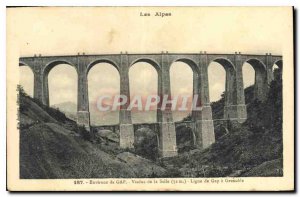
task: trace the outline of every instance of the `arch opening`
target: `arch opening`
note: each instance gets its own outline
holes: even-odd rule
[[[113,103],[115,96],[120,95],[120,76],[118,70],[112,64],[108,63],[101,62],[94,65],[90,68],[87,75],[88,83],[89,106],[90,118],[91,125],[110,125],[119,124],[119,109],[113,109]]]
[[[106,59],[100,59],[96,60],[90,63],[87,67],[87,76],[89,72],[95,65],[102,64],[102,63],[104,64],[108,64],[112,66],[119,72],[119,68],[118,66],[114,61]]]
[[[225,100],[226,94],[226,90],[227,80],[228,80],[232,70],[234,69],[230,65],[230,64],[223,62],[225,61],[220,61],[216,60],[218,61],[212,61],[208,66],[208,74],[209,92],[209,96],[211,104],[212,112],[213,119],[223,119],[224,115]]]
[[[179,58],[181,59],[177,59],[174,61],[173,62],[171,65],[173,65],[175,63],[183,63],[190,67],[192,71],[196,73],[198,76],[200,73],[199,69],[197,65],[193,60],[185,58]]]
[[[257,59],[250,59],[244,62],[250,64],[253,68],[255,72],[255,78],[253,94],[253,99],[257,99],[261,101],[262,101],[265,99],[267,91],[268,84],[267,79],[267,71],[266,67],[264,63]]]
[[[273,80],[277,79],[277,80],[282,78],[282,60],[277,60],[279,61],[276,61],[272,67],[272,74],[273,76],[272,75]]]
[[[78,84],[77,78],[78,78],[76,69],[68,64],[56,64],[55,66],[51,66],[51,69],[44,71],[46,83],[45,84],[45,88],[49,90],[45,92],[49,94],[46,95],[48,102],[51,107],[57,108],[65,113],[67,117],[72,118],[70,119],[77,120],[77,82]]]
[[[257,59],[249,59],[245,61],[245,63],[249,63],[253,68],[256,72],[266,72],[267,68],[266,70],[266,65],[264,63]]]
[[[47,64],[43,71],[43,75],[46,77],[48,76],[51,70],[57,66],[62,65],[67,65],[72,67],[75,68],[75,69],[77,73],[77,69],[76,66],[69,62],[65,60],[56,60],[54,61],[53,61]]]
[[[152,66],[157,72],[158,74],[160,70],[160,67],[158,63],[154,60],[147,58],[141,58],[136,60],[135,60],[130,64],[130,68],[134,65],[138,64],[139,63],[147,64]]]
[[[130,66],[129,73],[130,95],[130,99],[132,106],[131,112],[132,118],[132,123],[152,123],[157,121],[157,104],[154,104],[148,107],[146,105],[147,101],[152,100],[152,97],[158,97],[158,73],[154,66],[147,62],[143,62],[139,61]]]
[[[283,62],[281,59],[279,60],[278,60],[274,63],[273,67],[276,66],[281,70],[282,70]]]
[[[253,99],[254,98],[254,94],[255,76],[255,71],[253,67],[247,62],[245,62],[242,67],[243,75],[244,94],[245,96],[245,104],[246,104],[250,103]]]
[[[170,65],[170,75],[171,95],[172,99],[177,100],[177,105],[173,112],[172,111],[173,117],[173,121],[191,120],[192,105],[193,99],[193,95],[197,93],[196,89],[198,88],[198,72],[194,70],[197,68],[190,65],[192,64],[187,64],[186,61],[176,61]]]
[[[34,74],[31,68],[28,66],[24,64],[20,64],[19,67],[19,85],[21,85],[26,94],[27,94],[32,97],[33,97],[34,89]]]
[[[274,70],[279,70],[280,69],[278,65],[276,64],[275,63],[272,67],[272,71],[274,72]]]

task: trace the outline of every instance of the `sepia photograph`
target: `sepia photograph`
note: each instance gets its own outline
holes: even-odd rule
[[[294,190],[294,96],[293,7],[6,7],[7,53],[7,171],[9,191],[290,191]]]

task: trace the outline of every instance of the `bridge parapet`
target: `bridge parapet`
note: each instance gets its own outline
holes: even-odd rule
[[[168,57],[170,64],[178,60],[190,60],[198,64],[200,55],[206,55],[209,63],[217,59],[225,59],[229,60],[233,62],[236,54],[222,54],[201,52],[197,53],[176,53],[162,52],[164,53],[131,53],[109,54],[86,54],[82,53],[75,55],[48,56],[37,55],[29,57],[20,57],[19,62],[21,63],[20,66],[23,65],[33,66],[36,59],[40,59],[46,65],[51,63],[52,62],[63,62],[67,63],[71,65],[77,65],[78,58],[84,58],[88,65],[94,62],[107,62],[113,64],[119,68],[121,63],[121,59],[120,55],[122,54],[128,56],[129,64],[131,65],[137,62],[143,61],[145,62],[153,60],[151,64],[155,63],[160,69],[162,65],[162,54],[166,57]],[[238,53],[241,57],[244,62],[249,59],[257,59],[261,61],[267,65],[267,57],[270,56],[272,65],[277,61],[282,59],[282,55],[271,55],[270,53],[264,54],[244,54]],[[44,65],[37,65],[43,67]]]

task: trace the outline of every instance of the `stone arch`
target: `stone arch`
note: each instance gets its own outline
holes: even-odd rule
[[[273,66],[276,65],[277,65],[280,70],[282,71],[283,65],[283,61],[284,60],[280,59],[276,61],[275,61],[273,65]]]
[[[113,111],[111,107],[108,111],[103,111],[99,110],[97,100],[101,95],[110,96],[100,104],[108,105],[112,106],[112,103],[114,99],[114,96],[119,95],[121,90],[120,83],[121,78],[118,65],[112,61],[103,59],[99,59],[92,62],[87,66],[86,76],[88,83],[87,87],[88,97],[88,101],[89,105],[88,107],[90,114],[90,119],[91,125],[114,124],[118,124],[120,120],[119,118],[120,110]],[[105,86],[102,84],[109,84],[109,86]],[[110,80],[113,79],[113,81]]]
[[[242,72],[241,72],[243,76],[243,88],[245,100],[245,104],[247,104],[254,100],[254,93],[255,77],[255,70],[251,64],[247,62],[244,62],[242,66]]]
[[[226,71],[231,71],[229,72],[235,71],[236,67],[235,69],[235,66],[230,59],[222,57],[218,57],[213,59],[209,62],[208,66],[213,62],[219,63],[225,70]]]
[[[223,115],[222,113],[218,114],[214,114],[217,116],[215,117],[212,118],[214,119],[221,119],[223,118],[228,119],[230,116],[230,107],[237,104],[237,98],[234,93],[235,93],[236,89],[235,76],[236,69],[234,64],[229,59],[221,57],[216,57],[218,58],[215,58],[209,62],[208,67],[214,62],[217,63],[224,68],[225,72],[225,83],[224,102],[224,106]]]
[[[253,68],[255,72],[254,92],[254,96],[253,94],[254,99],[257,99],[262,101],[265,100],[267,93],[268,84],[267,77],[267,68],[265,64],[260,60],[255,58],[250,58],[252,59],[247,59],[245,62],[249,63]]]
[[[171,93],[171,97],[174,98],[174,96],[179,96],[178,101],[177,100],[178,105],[176,110],[174,112],[173,110],[173,121],[181,121],[185,118],[192,114],[191,108],[193,99],[193,95],[199,94],[199,77],[200,73],[199,69],[197,65],[193,60],[186,58],[179,58],[175,60],[170,64],[170,79]],[[179,97],[181,96],[189,96],[187,102],[187,111],[181,111],[177,110],[179,108],[182,101],[183,97]],[[176,95],[176,93],[174,93],[180,89],[177,88],[181,88],[183,87],[179,84],[186,85],[184,89],[187,90],[190,84],[191,86],[192,84],[191,91],[184,95]],[[182,80],[182,75],[192,72],[192,77],[186,75],[184,80]],[[177,69],[175,73],[174,66],[181,66],[182,71]],[[182,82],[177,85],[177,87],[174,87],[175,81],[178,81]],[[187,80],[185,79],[192,79],[191,83],[186,84]],[[179,64],[175,64],[177,63],[183,63],[184,67]],[[183,70],[187,68],[189,70]],[[183,72],[183,71],[188,71],[184,73]],[[174,78],[176,79],[174,82]]]
[[[245,62],[249,63],[254,69],[256,71],[261,71],[259,72],[267,71],[267,67],[266,66],[262,61],[256,58],[250,58],[251,59],[247,59]]]
[[[181,62],[186,64],[193,70],[191,71],[195,72],[198,76],[200,73],[199,67],[198,67],[196,62],[188,58],[177,58],[179,59],[175,59],[170,65],[171,65],[176,62]]]
[[[281,80],[282,78],[282,69],[283,63],[282,59],[275,61],[273,65],[272,66],[272,73],[271,77],[272,75],[272,80],[276,79],[278,76]],[[279,70],[276,70],[276,66],[278,69]]]
[[[154,75],[152,76],[156,81],[157,79],[156,85],[146,86],[151,89],[154,86],[153,92],[149,93],[152,94],[159,95],[159,81],[161,80],[160,71],[160,67],[158,63],[154,60],[150,58],[140,58],[131,62],[128,73],[129,77],[130,93],[130,97],[134,95],[136,93],[135,92],[131,90],[137,90],[137,92],[141,91],[135,87],[136,83],[131,76],[134,72],[132,68],[139,68],[134,66],[141,63],[146,63],[147,65],[146,66],[152,69],[153,69],[153,73]],[[133,123],[139,123],[142,121],[139,117],[147,118],[146,122],[150,122],[157,121],[157,106],[159,105],[156,105],[156,110],[152,107],[150,111],[145,111],[138,113],[140,114],[135,113],[137,108],[133,108],[131,111],[132,119]],[[140,92],[143,95],[138,95],[142,97],[142,102],[144,102],[145,101],[143,97],[143,96],[147,96]],[[130,101],[134,102],[133,100]],[[156,82],[152,83],[155,84],[155,83]]]
[[[45,101],[44,101],[46,105],[49,105],[49,89],[48,76],[51,70],[55,67],[62,64],[68,65],[75,69],[77,76],[77,80],[78,78],[78,71],[76,66],[70,62],[66,60],[53,60],[46,64],[42,71],[43,80],[44,80],[43,86],[44,98]]]
[[[158,74],[160,70],[161,69],[159,63],[158,63],[154,60],[150,58],[139,58],[131,62],[129,68],[133,66],[134,64],[144,62],[149,64],[155,68]]]
[[[51,70],[52,69],[56,66],[62,64],[66,64],[72,66],[74,69],[75,67],[75,69],[78,75],[78,71],[76,66],[70,62],[66,60],[54,60],[50,62],[46,64],[46,65],[43,70],[43,74],[46,78]]]
[[[92,67],[97,64],[102,63],[107,63],[115,67],[120,74],[120,70],[118,64],[112,60],[106,59],[98,59],[96,60],[95,60],[88,64],[86,74],[88,75],[89,72]]]
[[[175,127],[176,135],[176,143],[178,150],[178,152],[182,152],[187,151],[192,148],[196,145],[196,136],[194,132],[194,130],[191,126],[187,125],[179,125]]]

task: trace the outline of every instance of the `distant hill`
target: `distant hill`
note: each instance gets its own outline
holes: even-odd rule
[[[119,111],[112,111],[102,112],[97,109],[91,102],[90,105],[90,115],[91,113],[90,120],[92,125],[111,125],[118,124],[119,122]],[[132,114],[132,119],[133,123],[149,123],[156,122],[157,111],[133,111]],[[55,104],[50,107],[58,109],[62,112],[69,118],[75,121],[76,121],[77,117],[77,106],[75,103],[69,102],[62,102],[64,103]],[[188,112],[173,111],[173,116],[174,120],[180,120],[187,116]]]
[[[51,106],[51,107],[59,110],[65,114],[66,116],[72,120],[76,121],[77,119],[77,105],[75,103],[69,102],[64,102],[62,103],[56,104]]]
[[[92,106],[92,103],[90,103],[90,113],[91,114],[90,119],[92,125],[110,125],[117,124],[119,121],[119,112],[117,111],[102,112],[98,111],[96,107]],[[59,109],[61,111],[69,118],[75,121],[76,121],[77,117],[77,106],[75,103],[69,102],[64,102],[62,103],[57,104],[50,106],[53,108]]]
[[[62,102],[64,103],[55,104],[50,107],[55,108],[56,108],[63,112],[76,113],[77,111],[77,105],[75,103],[71,102]]]

